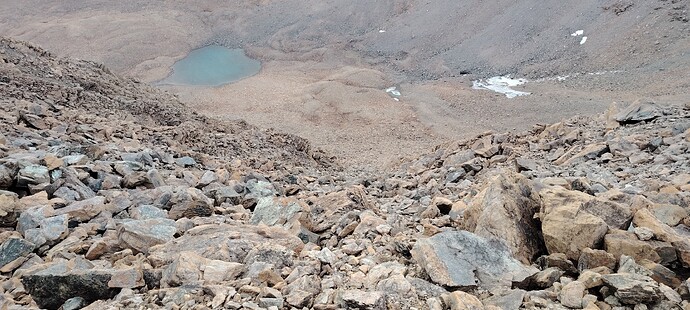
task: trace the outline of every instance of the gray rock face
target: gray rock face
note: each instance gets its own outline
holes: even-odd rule
[[[260,245],[268,246],[274,244],[299,252],[303,246],[302,241],[296,236],[281,227],[258,227],[254,225],[205,225],[186,232],[183,236],[165,244],[150,255],[163,262],[171,262],[177,257],[177,253],[184,251],[193,252],[205,258],[231,262],[238,262],[243,263],[251,251]]]
[[[27,230],[25,233],[26,238],[38,247],[48,242],[51,242],[59,240],[65,237],[68,231],[68,221],[69,219],[67,215],[60,215],[43,219],[39,221],[39,227]]]
[[[606,285],[613,289],[615,293],[614,294],[622,303],[634,305],[644,303],[649,303],[657,301],[660,297],[659,285],[650,277],[637,274],[624,273],[619,273],[617,274],[602,275],[602,278]]]
[[[168,204],[171,206],[168,216],[173,219],[178,219],[184,217],[191,218],[195,216],[210,216],[213,212],[213,205],[209,198],[205,196],[203,192],[195,188],[189,188],[177,192],[173,195]]]
[[[105,197],[101,196],[98,196],[81,201],[74,202],[67,206],[67,207],[56,210],[55,215],[68,215],[70,219],[78,221],[83,222],[87,221],[93,218],[106,209],[105,201]]]
[[[167,218],[167,211],[156,207],[152,205],[140,205],[140,206],[132,208],[130,215],[133,219],[142,220],[158,218]]]
[[[1,268],[17,259],[26,255],[32,252],[35,245],[23,239],[15,238],[11,238],[3,242],[0,246],[0,268]]]
[[[20,186],[25,186],[46,183],[50,182],[50,176],[48,168],[44,166],[38,165],[29,165],[19,170],[17,177],[17,184]]]
[[[657,117],[661,116],[661,112],[659,108],[655,103],[651,102],[643,102],[637,101],[621,111],[615,116],[615,120],[621,123],[633,123],[653,119]]]
[[[186,156],[185,156],[175,160],[175,163],[180,166],[185,167],[192,166],[197,164],[195,160],[193,158]]]
[[[156,245],[165,243],[174,239],[174,235],[177,231],[175,222],[169,219],[150,219],[146,220],[136,220],[124,223],[120,227],[118,231],[119,235],[119,239],[123,246],[145,253],[148,252],[149,247]]]
[[[385,297],[382,292],[368,292],[357,290],[349,290],[344,292],[342,297],[343,301],[343,306],[349,309],[381,310],[386,309],[385,302]]]
[[[302,211],[302,207],[296,199],[282,198],[264,197],[259,199],[251,217],[250,222],[253,224],[263,223],[269,225],[283,224],[292,220],[296,220],[295,217],[298,213]]]
[[[513,257],[507,247],[499,241],[491,241],[465,231],[450,231],[438,234],[430,238],[418,240],[412,250],[412,256],[424,269],[435,283],[450,288],[467,288],[476,287],[489,288],[499,286],[511,286],[513,282],[520,282],[538,271],[536,268],[524,265]]]

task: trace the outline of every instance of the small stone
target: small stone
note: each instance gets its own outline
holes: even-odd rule
[[[182,167],[186,167],[193,166],[197,164],[195,160],[192,158],[188,156],[184,156],[175,160],[175,163],[180,166]]]
[[[85,301],[84,298],[77,296],[79,297],[74,297],[67,300],[65,302],[61,307],[62,310],[75,310],[80,309],[87,305],[86,299]]]
[[[177,220],[183,217],[192,218],[196,216],[205,217],[212,215],[214,211],[212,202],[201,190],[194,188],[188,188],[186,189],[175,193],[171,198],[167,204],[171,207],[168,213],[169,218]]]
[[[286,297],[286,302],[290,305],[294,307],[299,308],[307,307],[310,303],[312,298],[313,298],[313,294],[309,292],[301,290],[292,290]]]
[[[558,296],[558,298],[562,305],[572,308],[582,308],[582,300],[584,296],[586,288],[584,284],[578,281],[573,281],[563,286]]]
[[[460,291],[456,291],[449,294],[448,299],[449,304],[451,310],[483,310],[484,306],[478,298],[467,293]]]
[[[581,272],[588,269],[592,269],[597,267],[604,266],[612,270],[616,268],[616,258],[614,255],[602,250],[598,250],[587,248],[582,251],[580,257],[578,261],[578,270]]]
[[[48,168],[44,166],[38,165],[29,165],[19,170],[17,178],[17,185],[20,186],[37,185],[35,184],[50,183],[50,176]]]
[[[534,160],[522,157],[516,158],[515,163],[518,172],[525,171],[536,171],[538,167],[537,163]]]
[[[147,220],[136,220],[123,223],[118,230],[119,239],[124,246],[136,250],[140,252],[147,253],[149,248],[155,245],[165,243],[174,239],[174,236],[177,231],[175,221],[168,219],[149,219]]]
[[[651,240],[654,236],[653,231],[647,228],[643,227],[635,227],[633,231],[637,235],[640,240],[645,241]]]
[[[328,264],[333,264],[337,258],[334,253],[327,248],[324,248],[314,256],[318,259],[323,263]]]
[[[367,292],[359,290],[348,290],[342,293],[343,306],[349,309],[357,309],[378,310],[382,310],[386,309],[385,298],[382,292]]]

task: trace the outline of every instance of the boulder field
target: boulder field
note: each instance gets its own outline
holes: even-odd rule
[[[240,121],[220,121],[196,115],[172,96],[129,79],[117,77],[98,64],[54,57],[37,46],[0,38],[0,309],[510,309],[690,309],[690,102],[681,107],[641,100],[629,105],[613,105],[605,115],[573,118],[514,134],[486,132],[473,139],[442,144],[424,156],[376,174],[354,172],[299,137],[257,128]]]

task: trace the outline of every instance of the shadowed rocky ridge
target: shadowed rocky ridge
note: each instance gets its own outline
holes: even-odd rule
[[[605,115],[572,118],[516,134],[486,132],[471,139],[446,143],[385,173],[367,174],[332,168],[333,161],[299,137],[259,129],[245,123],[220,121],[194,114],[169,95],[112,74],[98,64],[57,58],[27,43],[2,38],[0,44],[0,266],[0,309],[108,309],[597,309],[688,309],[690,305],[690,155],[690,102],[681,107],[641,100],[630,106],[613,105]]]

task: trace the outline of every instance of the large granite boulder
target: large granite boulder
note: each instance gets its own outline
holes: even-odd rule
[[[429,238],[418,240],[412,250],[412,256],[428,274],[433,282],[448,288],[472,288],[477,287],[489,289],[504,286],[509,287],[514,283],[521,282],[538,271],[535,267],[525,265],[511,255],[510,250],[499,240],[486,239],[466,231],[446,231]]]
[[[540,209],[539,197],[529,183],[529,180],[520,174],[511,173],[497,176],[472,200],[464,214],[465,220],[465,228],[482,237],[500,239],[504,241],[514,256],[527,265],[539,254],[545,252],[539,221],[534,216]]]

